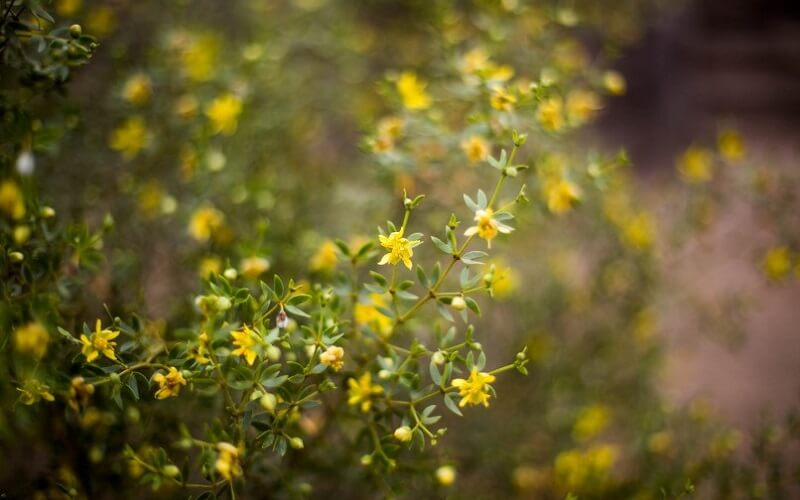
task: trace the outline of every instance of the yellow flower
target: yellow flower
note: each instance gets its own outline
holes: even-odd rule
[[[370,372],[362,374],[358,379],[352,378],[348,379],[348,404],[352,406],[359,405],[362,412],[368,412],[372,405],[372,396],[383,393],[383,388],[379,385],[372,383],[371,374]]]
[[[325,240],[310,260],[309,266],[312,271],[330,272],[335,268],[338,262],[338,252],[337,247],[332,240]]]
[[[489,394],[489,384],[495,381],[496,377],[488,373],[478,371],[477,367],[473,367],[467,380],[459,378],[452,381],[452,385],[457,388],[462,399],[459,403],[460,408],[468,405],[474,405],[482,404],[487,408],[489,405],[490,392]]]
[[[125,159],[132,159],[143,149],[147,147],[151,141],[151,135],[147,129],[143,119],[139,116],[129,118],[113,131],[109,138],[109,144],[111,148],[121,153]]]
[[[113,10],[110,7],[105,6],[101,7],[96,7],[92,9],[87,17],[86,24],[89,30],[88,32],[96,36],[101,38],[110,32],[115,28],[116,22]]]
[[[403,72],[400,76],[396,83],[396,87],[405,108],[412,110],[423,110],[429,108],[432,100],[425,90],[426,83],[418,79],[417,75],[412,72]]]
[[[473,74],[481,71],[490,65],[489,56],[483,48],[474,48],[462,56],[461,65],[462,72],[466,74]]]
[[[76,376],[71,379],[68,395],[68,404],[74,411],[78,411],[80,406],[87,406],[89,402],[89,399],[96,389],[92,384],[86,383],[84,378],[80,376]]]
[[[358,326],[367,326],[380,335],[386,337],[392,333],[392,319],[379,312],[378,307],[384,307],[388,304],[381,294],[374,293],[370,294],[371,304],[364,304],[360,303],[356,304],[354,311],[355,321]]]
[[[269,261],[265,258],[256,256],[252,256],[241,260],[240,266],[240,272],[243,277],[254,280],[269,269],[270,265]]]
[[[158,384],[159,388],[155,395],[157,399],[164,399],[171,397],[178,396],[181,386],[185,386],[187,383],[181,372],[174,367],[169,367],[166,375],[160,372],[153,375],[152,380]]]
[[[396,231],[389,234],[389,236],[379,235],[379,240],[382,247],[390,251],[384,255],[378,264],[383,265],[388,264],[395,265],[401,261],[408,269],[412,268],[411,258],[413,255],[413,248],[421,244],[420,240],[411,241],[403,237],[403,231]]]
[[[501,260],[496,260],[491,263],[487,263],[489,270],[483,277],[484,283],[487,287],[491,288],[494,297],[498,298],[502,298],[510,296],[512,292],[516,290],[519,279],[518,273],[511,267],[507,265]]]
[[[489,156],[490,152],[489,143],[482,137],[477,135],[473,135],[461,142],[460,147],[471,164],[477,163],[484,160]]]
[[[583,409],[573,427],[572,433],[574,438],[579,441],[585,441],[595,436],[603,431],[608,425],[610,418],[610,412],[607,406],[601,405],[592,405]]]
[[[575,202],[580,199],[580,192],[574,184],[565,179],[551,179],[543,182],[543,187],[545,198],[548,208],[552,213],[561,214],[570,210]]]
[[[67,17],[71,16],[76,13],[81,6],[83,0],[60,0],[56,2],[56,12],[61,16]]]
[[[511,111],[517,101],[516,97],[503,87],[496,87],[493,91],[490,97],[490,105],[495,109],[505,111]]]
[[[218,210],[209,206],[199,208],[195,211],[190,220],[189,227],[189,231],[192,237],[196,240],[202,242],[208,241],[212,237],[214,233],[222,227],[224,220],[224,215]]]
[[[202,332],[198,337],[198,344],[190,353],[191,356],[198,364],[203,365],[207,364],[211,362],[211,360],[208,356],[209,338],[206,332]]]
[[[507,234],[513,231],[513,228],[501,222],[494,218],[495,214],[491,208],[476,210],[474,220],[477,224],[469,228],[464,232],[465,236],[472,236],[477,234],[479,237],[487,241],[487,246],[491,249],[491,241],[500,233]]]
[[[240,98],[230,93],[229,93],[214,99],[204,112],[211,123],[212,129],[212,133],[216,134],[221,133],[225,135],[232,135],[236,130],[239,116],[242,110],[242,102]]]
[[[200,277],[205,279],[210,277],[211,275],[220,273],[222,269],[222,261],[217,257],[205,257],[202,258],[198,267],[198,273]]]
[[[96,325],[96,330],[91,334],[91,338],[86,336],[85,334],[81,334],[80,339],[83,345],[82,349],[82,353],[86,358],[86,362],[91,362],[97,359],[101,353],[110,360],[116,361],[117,359],[114,350],[116,343],[111,341],[119,335],[119,332],[111,329],[107,329],[102,328],[101,320],[97,318]]]
[[[792,258],[789,248],[785,246],[778,246],[769,250],[764,257],[763,262],[763,270],[765,275],[771,280],[778,281],[787,276],[791,270],[792,266]]]
[[[574,90],[567,95],[566,106],[568,119],[571,125],[576,126],[583,124],[592,118],[596,112],[602,107],[599,97],[594,92],[583,90]]]
[[[620,73],[616,71],[606,71],[603,76],[603,84],[606,90],[611,94],[617,96],[625,94],[626,90],[626,82],[624,76]]]
[[[51,402],[55,399],[53,395],[50,391],[50,387],[47,385],[33,379],[29,379],[23,387],[17,389],[20,393],[20,402],[26,405],[31,405],[36,403],[42,399]]]
[[[717,139],[717,144],[720,154],[727,160],[732,161],[736,161],[742,158],[745,152],[744,142],[740,134],[736,131],[731,129],[721,131]]]
[[[455,482],[456,476],[456,472],[454,467],[447,465],[449,466],[442,466],[437,469],[435,473],[438,483],[443,486],[451,486]]]
[[[573,449],[562,452],[555,458],[554,470],[556,478],[563,487],[570,489],[599,488],[604,483],[619,454],[618,447],[607,444],[600,444],[584,451]]]
[[[24,217],[26,211],[24,199],[21,191],[15,182],[11,180],[4,180],[0,186],[0,212],[4,213],[9,219],[18,220]]]
[[[231,444],[226,442],[217,442],[218,457],[215,464],[215,469],[225,480],[229,481],[242,475],[243,472],[239,460],[239,452],[237,448]]]
[[[706,149],[694,146],[690,146],[678,160],[677,167],[680,177],[686,182],[692,184],[698,184],[706,182],[711,179],[712,171],[712,153]]]
[[[652,219],[648,213],[643,212],[629,218],[623,222],[622,229],[622,240],[623,244],[632,249],[640,250],[648,248],[652,246],[654,237],[654,224]]]
[[[553,96],[541,102],[538,106],[536,116],[539,123],[545,130],[557,132],[564,127],[563,104],[562,98],[558,96]]]
[[[320,363],[331,368],[335,371],[339,371],[343,366],[343,361],[344,351],[341,347],[335,346],[329,346],[325,351],[320,354]]]
[[[382,119],[378,122],[377,129],[379,136],[387,137],[393,139],[399,138],[404,133],[405,123],[402,118],[394,116],[390,116]]]
[[[25,225],[20,225],[13,228],[12,234],[14,242],[21,246],[23,244],[29,240],[31,234],[31,230],[29,226]]]
[[[23,326],[19,327],[14,330],[14,341],[16,349],[21,352],[28,354],[37,359],[42,359],[46,354],[50,338],[48,333],[44,326],[38,322],[33,322]]]
[[[231,332],[231,336],[233,337],[233,344],[238,348],[230,352],[232,355],[244,357],[248,365],[252,365],[255,361],[258,355],[258,354],[254,348],[258,342],[257,333],[244,324],[241,329]]]
[[[214,35],[205,35],[190,42],[181,53],[181,60],[183,72],[191,79],[197,81],[205,81],[211,78],[213,75],[219,50],[219,41]]]
[[[186,94],[179,97],[175,102],[173,109],[175,114],[179,117],[186,120],[193,118],[197,112],[198,106],[197,100],[193,95]]]
[[[127,80],[123,88],[122,93],[124,99],[133,105],[140,106],[146,104],[150,99],[152,92],[152,83],[149,77],[144,74],[136,74]]]

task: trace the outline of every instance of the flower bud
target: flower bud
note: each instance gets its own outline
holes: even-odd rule
[[[452,485],[455,481],[456,476],[456,472],[453,467],[448,465],[439,467],[436,471],[436,478],[439,483],[443,486],[448,486]]]
[[[51,218],[55,216],[56,214],[55,210],[51,207],[47,206],[45,206],[41,208],[40,212],[40,216],[43,218]]]
[[[215,306],[217,310],[221,311],[225,311],[231,308],[232,304],[230,300],[226,297],[218,296],[216,298],[216,302]]]
[[[303,449],[304,447],[304,443],[301,437],[294,437],[290,439],[289,440],[289,445],[294,449]]]
[[[363,455],[360,460],[361,465],[366,466],[372,465],[373,459],[372,455]]]
[[[451,303],[451,307],[454,309],[458,311],[462,311],[467,307],[466,302],[462,296],[457,296],[452,299]]]
[[[79,38],[82,34],[82,27],[78,24],[74,24],[69,27],[69,32],[71,37],[74,38]]]
[[[266,393],[261,397],[260,402],[261,407],[266,411],[271,413],[275,410],[277,403],[277,399],[275,395],[270,393]]]
[[[236,269],[232,268],[229,268],[224,271],[223,275],[226,279],[230,280],[234,280],[238,277],[238,273]]]
[[[394,432],[394,437],[399,441],[405,443],[410,441],[413,437],[413,433],[410,427],[406,426],[402,426],[397,428]]]
[[[172,478],[177,477],[180,473],[180,471],[178,467],[172,464],[168,464],[162,468],[162,472],[165,477]]]
[[[274,362],[279,360],[281,356],[281,350],[277,346],[271,345],[267,347],[266,352],[268,359]]]
[[[16,251],[14,251],[8,253],[8,257],[11,262],[22,262],[24,259],[24,255],[20,252]]]
[[[383,369],[379,371],[378,375],[381,380],[387,380],[392,377],[391,376],[391,372],[387,370]]]
[[[435,364],[440,366],[440,365],[444,364],[445,360],[445,356],[444,355],[440,350],[433,354],[432,359],[432,360]]]

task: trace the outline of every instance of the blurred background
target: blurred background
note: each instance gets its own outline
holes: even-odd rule
[[[531,376],[503,379],[491,408],[448,423],[451,430],[424,460],[457,464],[459,482],[445,490],[411,470],[391,479],[368,478],[354,458],[328,444],[275,468],[286,476],[259,478],[252,487],[275,488],[275,497],[296,498],[295,482],[309,481],[317,494],[369,499],[394,480],[402,496],[477,498],[634,498],[788,498],[798,493],[797,404],[800,350],[798,292],[797,150],[800,112],[800,5],[791,1],[725,0],[426,1],[422,0],[132,1],[54,0],[53,10],[65,24],[79,23],[101,43],[89,64],[74,74],[68,91],[37,104],[44,119],[32,145],[37,186],[60,215],[108,230],[96,271],[62,292],[61,314],[75,325],[108,309],[122,316],[139,313],[154,336],[172,335],[193,322],[192,298],[210,273],[232,267],[336,283],[334,239],[365,241],[385,219],[403,217],[397,200],[404,190],[428,196],[420,225],[429,235],[485,178],[461,144],[477,133],[497,155],[513,126],[531,134],[523,159],[537,172],[560,170],[582,195],[560,207],[531,173],[531,208],[519,213],[513,241],[498,241],[492,263],[503,277],[493,302],[483,298],[477,336],[492,359],[507,359],[527,344],[531,362]],[[134,422],[108,405],[78,423],[80,442],[60,425],[23,422],[2,432],[4,449],[14,458],[0,474],[0,486],[22,477],[42,486],[53,470],[70,469],[90,498],[110,497],[103,486],[136,482],[113,457],[115,429],[138,443],[165,443],[169,437],[151,422]],[[541,100],[573,89],[592,93],[563,130],[549,130],[538,111]],[[404,71],[412,71],[427,85],[435,103],[425,112],[410,111],[395,89]],[[481,65],[516,93],[518,108],[490,105],[491,84],[468,65]],[[200,416],[151,408],[167,428]],[[388,117],[404,123],[403,135],[383,143]],[[17,432],[23,436],[34,467],[22,462]],[[424,244],[420,259],[436,255]]]

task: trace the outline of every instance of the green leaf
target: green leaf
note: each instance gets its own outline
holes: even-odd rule
[[[453,251],[451,245],[444,242],[435,236],[431,236],[431,239],[437,248],[444,253],[450,255]]]
[[[309,314],[294,305],[288,304],[285,307],[286,310],[293,315],[308,318],[310,317]]]
[[[457,404],[454,400],[457,395],[453,393],[445,394],[444,400],[445,406],[453,413],[459,416],[464,416]]]
[[[441,386],[441,382],[442,378],[437,366],[431,358],[429,365],[429,370],[433,383],[438,386]]]

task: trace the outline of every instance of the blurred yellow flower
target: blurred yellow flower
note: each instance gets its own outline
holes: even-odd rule
[[[50,338],[46,329],[40,322],[32,322],[14,329],[14,344],[17,351],[30,355],[38,360],[43,358],[46,354]]]
[[[217,442],[218,457],[215,463],[215,469],[227,482],[241,476],[243,472],[239,460],[239,452],[237,448],[231,444],[226,442]]]
[[[421,244],[423,241],[411,241],[403,237],[403,231],[396,231],[389,234],[389,236],[379,235],[379,239],[381,246],[390,251],[384,255],[378,264],[383,265],[387,264],[395,265],[401,262],[410,270],[412,267],[411,257],[413,256],[413,248]]]
[[[152,83],[149,77],[144,74],[140,73],[132,76],[125,83],[122,92],[123,98],[128,102],[134,105],[139,106],[146,104],[150,99],[152,92]]]
[[[745,152],[744,142],[742,136],[736,131],[732,129],[727,129],[720,132],[717,139],[718,150],[722,157],[732,162],[739,160],[744,156]]]
[[[505,111],[511,111],[516,103],[518,99],[504,87],[499,86],[494,88],[490,97],[490,105],[495,109]]]
[[[338,250],[336,244],[331,240],[324,240],[314,255],[310,258],[309,266],[312,271],[321,272],[329,272],[333,271],[338,263]]]
[[[585,90],[573,90],[567,95],[566,104],[567,115],[569,123],[573,126],[578,126],[587,122],[594,116],[596,112],[602,108],[602,104],[599,97],[593,92]]]
[[[31,405],[36,403],[43,399],[49,402],[51,402],[55,400],[49,386],[35,379],[30,379],[25,382],[23,387],[17,389],[20,393],[20,402],[26,405]]]
[[[76,376],[71,379],[68,394],[68,404],[74,411],[78,411],[80,406],[87,406],[91,395],[95,392],[95,388],[92,384],[86,383],[85,379],[81,376]]]
[[[22,192],[14,181],[9,179],[0,183],[0,212],[10,219],[18,220],[24,217],[26,211],[24,198]]]
[[[196,240],[202,242],[208,241],[214,234],[218,230],[223,226],[224,220],[224,215],[218,210],[207,205],[196,210],[191,217],[189,224],[189,234]]]
[[[461,71],[465,74],[475,74],[487,68],[490,63],[488,53],[482,48],[477,47],[464,54],[461,60]]]
[[[383,393],[383,388],[379,385],[372,383],[372,374],[368,372],[360,376],[357,380],[353,378],[348,379],[348,404],[352,406],[358,405],[362,412],[368,412],[372,405],[372,400],[373,396]]]
[[[596,404],[584,408],[580,413],[573,427],[572,432],[574,438],[578,441],[585,441],[594,437],[603,431],[607,426],[610,420],[610,411],[607,406]]]
[[[613,71],[606,71],[603,76],[603,84],[606,90],[611,94],[617,96],[625,94],[627,87],[625,79],[621,73],[611,70]]]
[[[690,146],[679,159],[677,163],[677,169],[681,178],[686,182],[692,184],[698,184],[706,182],[710,180],[712,175],[712,153],[706,149],[695,146]]]
[[[197,112],[198,106],[197,99],[192,95],[188,94],[184,94],[176,100],[173,108],[176,115],[185,120],[193,118]]]
[[[103,37],[116,28],[116,19],[113,11],[111,7],[103,6],[101,7],[93,7],[89,12],[86,21],[86,26],[91,34],[100,38]]]
[[[764,273],[770,280],[778,281],[786,277],[792,269],[792,257],[788,246],[777,246],[769,250],[764,257],[762,265]]]
[[[31,234],[31,230],[29,226],[25,225],[18,225],[20,226],[15,226],[12,233],[13,239],[16,244],[21,245],[28,241]]]
[[[490,148],[488,142],[482,137],[478,135],[472,135],[461,142],[460,146],[471,165],[485,160],[490,155]]]
[[[212,77],[216,67],[217,59],[220,48],[219,40],[213,35],[207,34],[191,39],[181,52],[181,63],[183,71],[190,79],[200,82],[208,80]]]
[[[344,363],[343,359],[344,355],[344,349],[338,346],[329,346],[325,351],[320,354],[320,363],[331,368],[335,371],[340,371]]]
[[[392,333],[392,319],[381,313],[378,308],[387,306],[387,300],[380,294],[374,293],[369,296],[370,300],[369,304],[357,303],[354,308],[355,323],[359,326],[367,326],[381,336],[386,337]]]
[[[198,341],[196,347],[190,351],[190,355],[198,364],[202,365],[209,364],[211,360],[208,354],[209,344],[210,340],[208,335],[206,332],[202,332],[198,337]]]
[[[489,389],[491,383],[495,381],[496,377],[488,373],[478,371],[477,367],[473,367],[467,379],[458,378],[452,380],[452,386],[458,389],[461,399],[458,406],[463,407],[468,404],[473,405],[483,404],[485,407],[489,407],[489,400],[490,396]]]
[[[82,4],[82,0],[57,0],[55,3],[55,8],[58,15],[61,16],[68,17],[74,15],[80,8]]]
[[[239,273],[246,278],[252,280],[256,279],[270,268],[270,264],[269,260],[263,257],[256,256],[252,256],[243,259],[240,263]]]
[[[230,93],[228,93],[213,100],[210,105],[206,108],[205,113],[211,123],[212,133],[216,134],[221,133],[225,135],[232,135],[236,130],[238,122],[238,118],[242,110],[242,102],[240,98]]]
[[[650,248],[653,244],[655,230],[653,220],[647,212],[641,212],[626,219],[623,223],[621,229],[622,243],[626,246],[635,250],[641,250]]]
[[[562,452],[555,458],[554,472],[557,479],[564,489],[571,490],[597,489],[602,486],[607,476],[617,459],[619,452],[617,446],[602,444],[590,448],[584,451],[573,449]]]
[[[450,486],[455,483],[456,477],[456,471],[454,467],[447,465],[438,468],[435,473],[436,478],[438,483],[443,486]]]
[[[152,380],[158,384],[159,388],[155,394],[157,399],[165,399],[169,397],[174,397],[179,395],[181,386],[185,386],[187,383],[182,373],[174,367],[169,367],[166,375],[160,372],[153,375]]]
[[[107,358],[113,361],[118,360],[114,350],[116,343],[111,341],[119,335],[119,331],[106,328],[102,328],[101,320],[97,318],[95,331],[91,333],[91,337],[87,337],[85,334],[81,334],[80,339],[82,345],[82,353],[85,357],[87,362],[91,363],[99,357],[101,353]]]
[[[468,236],[478,235],[482,239],[486,240],[488,248],[491,248],[491,241],[496,237],[498,233],[509,234],[514,229],[494,218],[495,214],[491,208],[485,208],[487,209],[477,210],[474,217],[476,225],[468,228],[463,235]]]
[[[116,129],[112,133],[109,138],[109,144],[111,148],[121,153],[125,159],[132,159],[143,149],[147,147],[151,141],[151,135],[145,124],[144,120],[137,115],[126,120]]]
[[[212,275],[221,273],[222,269],[222,262],[220,258],[212,256],[208,257],[203,257],[200,261],[198,268],[198,274],[200,277],[205,279],[210,277]]]
[[[558,214],[562,214],[570,210],[577,201],[580,200],[580,192],[577,186],[571,182],[565,179],[546,179],[542,185],[545,201],[549,210],[553,213]]]
[[[652,434],[647,441],[647,447],[650,452],[657,454],[665,454],[669,452],[672,446],[673,437],[670,431],[660,431]]]
[[[254,331],[246,325],[244,325],[238,330],[232,331],[233,343],[238,348],[232,351],[231,350],[231,355],[244,357],[248,365],[253,365],[258,355],[257,351],[253,348],[258,344],[258,337],[255,331]]]
[[[553,132],[559,132],[564,126],[565,122],[563,114],[563,101],[561,97],[557,96],[552,96],[540,103],[537,109],[536,116],[537,120],[543,129]]]
[[[377,128],[379,136],[387,137],[395,139],[401,136],[404,132],[405,126],[405,122],[402,118],[394,116],[383,117],[378,123]]]
[[[429,108],[431,104],[431,99],[425,89],[426,83],[418,78],[416,74],[412,72],[403,72],[398,79],[396,83],[396,87],[402,101],[404,107],[410,110],[423,110]]]

